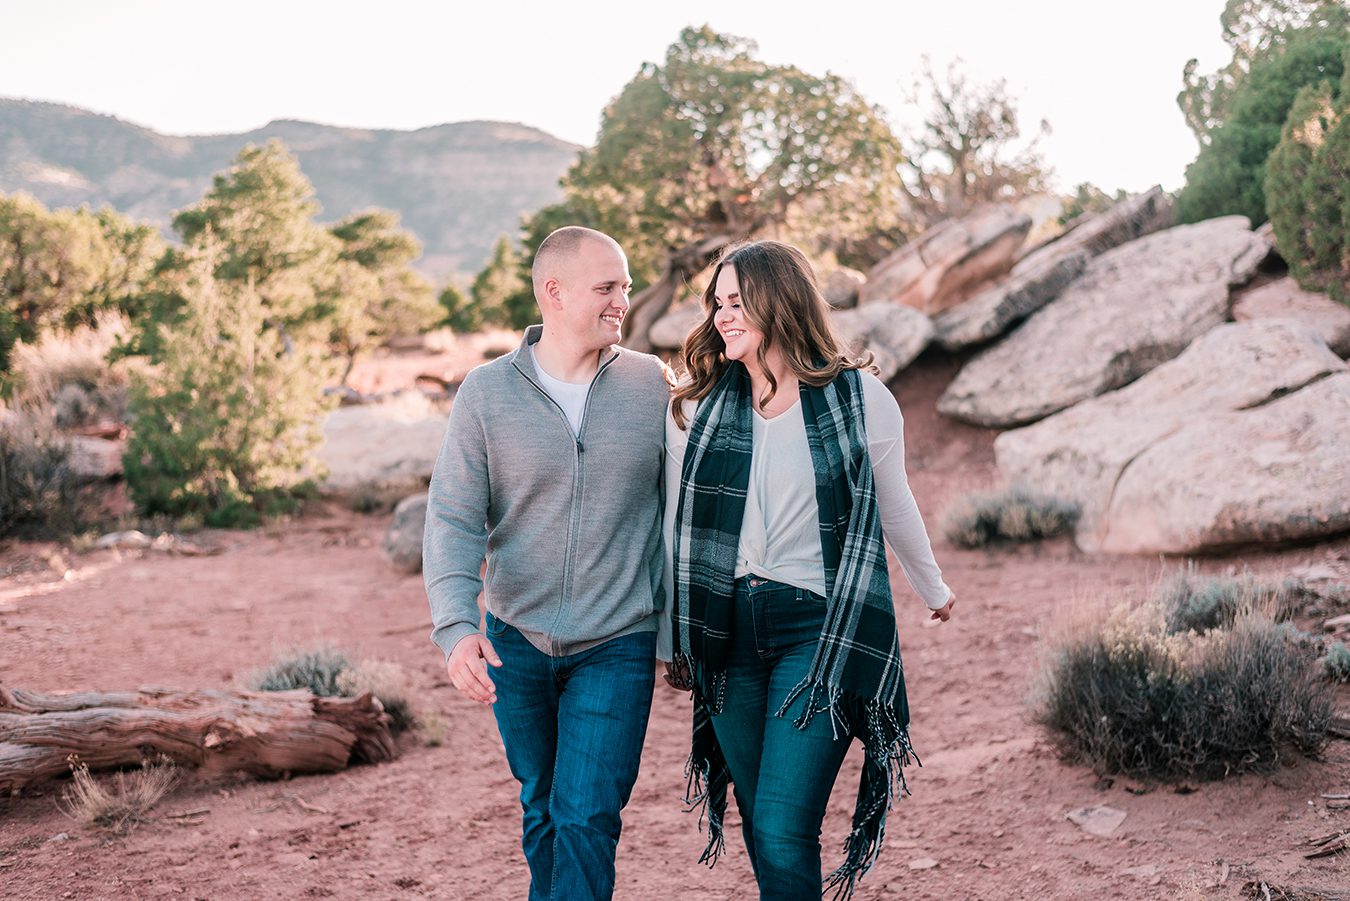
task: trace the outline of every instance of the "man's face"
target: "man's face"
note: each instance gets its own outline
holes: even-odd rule
[[[558,324],[574,339],[587,348],[600,349],[620,341],[622,322],[630,308],[629,297],[631,285],[626,258],[620,250],[604,241],[582,241],[574,256],[562,267],[558,277],[559,293],[562,303]]]

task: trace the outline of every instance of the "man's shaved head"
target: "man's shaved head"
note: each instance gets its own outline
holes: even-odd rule
[[[565,226],[552,232],[542,241],[535,254],[532,266],[532,284],[537,297],[540,293],[544,282],[548,277],[557,277],[570,259],[574,257],[581,246],[587,242],[596,242],[610,246],[622,253],[622,249],[615,240],[600,231],[580,226]]]

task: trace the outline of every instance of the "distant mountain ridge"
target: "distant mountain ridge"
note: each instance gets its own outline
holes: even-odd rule
[[[525,125],[483,121],[443,124],[410,131],[346,128],[282,119],[246,133],[173,137],[108,116],[61,104],[0,98],[0,192],[29,192],[49,207],[109,205],[132,217],[167,229],[173,212],[197,201],[243,146],[280,138],[297,157],[322,206],[321,221],[335,221],[355,211],[375,207],[396,211],[425,248],[417,267],[440,283],[453,272],[473,272],[481,268],[499,234],[517,235],[520,217],[561,198],[559,181],[580,148]]]

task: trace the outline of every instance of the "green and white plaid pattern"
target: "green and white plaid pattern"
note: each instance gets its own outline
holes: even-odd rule
[[[827,604],[825,624],[807,677],[789,693],[776,714],[783,717],[800,697],[805,699],[793,725],[804,729],[817,714],[828,713],[836,730],[860,739],[865,747],[865,764],[844,863],[826,881],[837,897],[850,897],[858,879],[875,862],[882,840],[886,815],[897,792],[907,792],[901,767],[910,761],[907,704],[884,544],[864,426],[862,384],[857,370],[847,370],[823,388],[800,385],[807,436],[815,471]],[[722,709],[734,599],[734,574],[753,450],[750,385],[744,365],[734,361],[692,417],[677,506],[673,554],[676,598],[673,613],[676,660],[688,665],[694,680],[693,750],[687,767],[689,804],[705,806],[711,840],[701,860],[714,864],[723,842],[722,822],[730,776],[711,725],[711,716]]]

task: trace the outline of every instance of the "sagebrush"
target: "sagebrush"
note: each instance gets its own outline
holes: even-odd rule
[[[392,730],[397,733],[412,727],[417,721],[413,698],[412,681],[406,670],[396,664],[381,660],[365,659],[355,664],[345,652],[328,647],[290,653],[254,675],[250,682],[254,689],[264,691],[282,691],[296,689],[307,689],[317,696],[334,697],[355,697],[367,692],[379,699],[386,713],[390,716]]]
[[[943,514],[942,529],[948,541],[955,545],[969,548],[982,547],[1002,541],[1025,542],[1065,534],[1074,527],[1080,514],[1080,507],[1075,503],[1054,497],[1023,486],[1014,486],[995,493],[970,495],[959,500]]]

